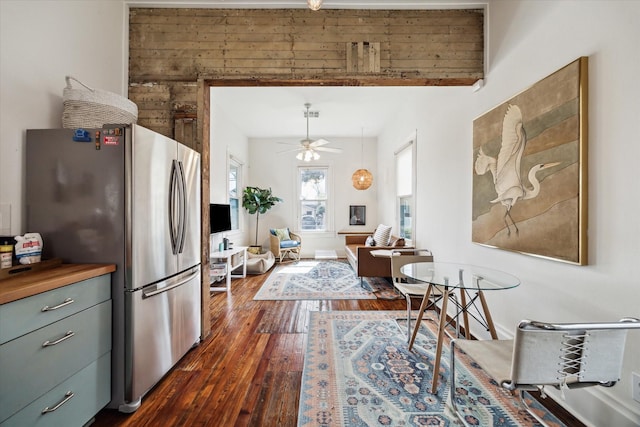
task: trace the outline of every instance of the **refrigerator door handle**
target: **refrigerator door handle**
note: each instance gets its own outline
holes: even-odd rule
[[[177,179],[177,161],[173,159],[171,170],[169,184],[168,210],[169,220],[169,230],[172,249],[172,253],[175,255],[178,253],[177,248],[178,243],[178,239],[177,234],[175,229],[176,211],[176,203],[175,203]]]
[[[180,211],[178,229],[177,249],[177,253],[183,253],[186,236],[187,201],[186,198],[186,180],[182,161],[178,161],[177,164],[178,175],[179,181],[178,180],[180,199]]]
[[[196,277],[200,273],[197,271],[193,273],[173,284],[162,288],[149,291],[142,290],[142,297],[147,298],[166,292],[170,290],[178,287],[190,281]]]

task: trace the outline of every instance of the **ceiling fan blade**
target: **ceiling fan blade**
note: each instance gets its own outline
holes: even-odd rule
[[[283,153],[296,152],[300,151],[304,151],[306,149],[303,147],[299,147],[297,148],[280,151],[277,152],[278,154]]]
[[[310,143],[310,146],[313,147],[317,147],[325,145],[330,143],[331,142],[325,139],[321,138]]]
[[[314,147],[313,149],[317,151],[331,152],[334,153],[342,153],[342,149],[338,148],[324,147]]]

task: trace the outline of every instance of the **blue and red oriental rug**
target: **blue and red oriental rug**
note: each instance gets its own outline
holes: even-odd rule
[[[406,313],[395,311],[330,311],[326,312],[313,312],[310,321],[300,398],[298,426],[454,426],[463,425],[447,404],[449,397],[449,339],[446,338],[439,376],[439,386],[436,394],[431,394],[430,390],[436,341],[435,322],[428,320],[423,322],[412,352],[408,351],[406,340],[406,320],[400,320]],[[456,355],[456,399],[469,425],[488,426],[533,426],[538,424],[521,406],[518,398],[500,387],[488,377],[484,371],[464,354]],[[532,400],[532,405],[550,426],[563,426],[538,403]]]

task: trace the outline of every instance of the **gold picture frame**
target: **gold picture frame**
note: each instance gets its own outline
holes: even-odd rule
[[[483,245],[580,265],[587,265],[587,245],[588,87],[588,57],[580,57],[512,98],[477,118],[473,121],[473,155],[472,242]]]

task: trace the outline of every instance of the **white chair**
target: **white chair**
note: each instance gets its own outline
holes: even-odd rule
[[[391,258],[391,263],[392,279],[394,287],[405,297],[407,305],[407,342],[409,342],[411,335],[411,315],[412,299],[415,298],[421,301],[425,294],[426,289],[431,286],[430,297],[430,301],[424,310],[436,310],[436,304],[443,296],[442,292],[436,287],[423,282],[418,282],[408,277],[401,272],[401,267],[407,264],[421,262],[433,262],[433,255],[429,250],[423,249],[409,249],[407,250],[393,250]],[[457,301],[455,295],[451,294],[452,298]]]
[[[555,324],[524,320],[519,323],[513,340],[472,340],[456,339],[451,342],[450,381],[452,407],[460,419],[465,423],[465,415],[460,413],[457,406],[455,376],[455,352],[461,350],[469,356],[506,390],[519,390],[521,401],[528,412],[543,425],[547,425],[528,406],[524,398],[525,390],[539,390],[544,398],[544,386],[552,386],[559,389],[568,389],[598,385],[611,388],[620,378],[626,336],[628,329],[640,329],[640,320],[635,318],[624,318],[617,322],[599,323],[573,323]]]

